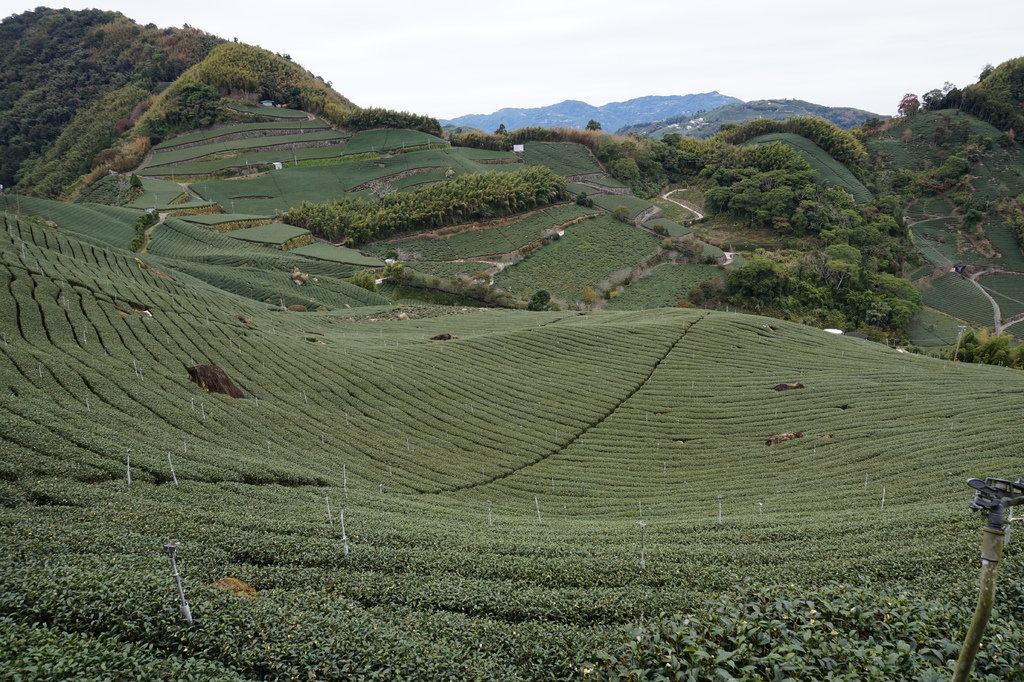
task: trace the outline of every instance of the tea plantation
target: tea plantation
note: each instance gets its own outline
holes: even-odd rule
[[[0,679],[353,680],[802,679],[879,680],[948,678],[976,600],[980,517],[968,510],[967,477],[1019,477],[1024,385],[1015,370],[940,361],[774,319],[690,309],[577,313],[396,306],[333,277],[340,265],[253,246],[170,218],[158,227],[146,254],[127,253],[135,212],[37,202],[32,219],[24,202],[8,197],[0,233],[0,505]],[[598,243],[603,254],[649,253],[654,238],[605,217],[585,219],[523,264],[571,293],[620,266],[597,258],[559,281],[563,260]],[[1024,680],[1024,558],[1017,540],[1004,551],[996,612],[977,663],[976,680]],[[206,392],[188,378],[192,364],[219,365],[246,397]],[[184,622],[164,545],[180,540],[176,561],[194,624]],[[321,278],[306,289],[285,280],[294,265]],[[322,303],[327,312],[287,313],[291,299]],[[212,585],[232,577],[256,590],[248,597]],[[769,446],[765,440],[788,430],[803,437]],[[772,391],[781,382],[801,382],[801,390]]]

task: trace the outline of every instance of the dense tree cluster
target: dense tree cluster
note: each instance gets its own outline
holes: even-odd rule
[[[1024,345],[1011,347],[1012,338],[1009,334],[1003,333],[997,335],[990,330],[985,330],[978,332],[969,328],[954,347],[943,354],[943,358],[970,363],[978,363],[1005,366],[1024,370]]]
[[[863,170],[867,157],[867,153],[862,143],[853,132],[841,129],[834,124],[819,118],[807,117],[798,117],[779,121],[768,119],[761,119],[748,122],[738,126],[723,126],[718,136],[721,141],[733,144],[740,144],[761,135],[772,133],[793,133],[809,139],[833,158],[846,166],[856,173]]]
[[[19,190],[30,187],[33,194],[46,197],[56,197],[67,193],[68,188],[82,175],[90,172],[94,166],[111,160],[112,154],[99,151],[114,146],[120,136],[116,126],[119,121],[129,120],[138,104],[149,96],[148,92],[135,86],[130,85],[109,93],[72,120],[52,143],[46,154],[34,162],[25,166]]]
[[[720,152],[709,158],[697,177],[707,189],[705,193],[705,206],[712,212],[730,214],[755,227],[772,227],[783,231],[804,234],[815,228],[809,215],[814,209],[813,197],[818,193],[818,177],[796,151],[784,143],[776,142],[771,144],[737,148],[717,146],[713,151]]]
[[[728,279],[730,299],[737,305],[788,318],[845,328],[894,329],[906,324],[920,308],[920,293],[906,280],[900,278],[911,255],[909,236],[902,224],[900,204],[892,195],[860,206],[842,188],[825,186],[796,151],[782,143],[740,147],[728,142],[737,133],[733,132],[705,141],[675,136],[667,140],[675,145],[680,172],[692,183],[705,188],[705,207],[716,213],[730,215],[752,227],[803,239],[806,247],[801,251],[762,254],[732,272]]]
[[[948,83],[941,89],[936,88],[924,94],[922,98],[925,110],[957,109],[974,116],[1015,137],[1024,131],[1024,114],[1021,110],[1021,104],[1024,100],[1024,57],[1009,60],[996,67],[986,67],[977,83],[960,89]]]
[[[402,111],[397,111],[381,108],[353,108],[337,121],[338,125],[353,131],[381,128],[407,129],[416,130],[440,137],[443,133],[442,128],[436,118]]]
[[[306,202],[290,211],[284,220],[290,224],[308,229],[315,234],[336,242],[343,241],[355,245],[393,233],[433,228],[501,215],[508,215],[551,203],[567,196],[564,178],[555,175],[545,167],[536,166],[507,173],[489,173],[466,175],[420,188],[410,193],[391,194],[380,204],[356,198],[349,198],[318,204]]]
[[[856,248],[846,244],[834,244],[823,249],[791,256],[755,257],[748,263],[729,273],[728,286],[733,302],[741,306],[799,321],[815,322],[829,327],[896,329],[908,323],[921,308],[921,294],[910,281],[887,273],[872,272]]]

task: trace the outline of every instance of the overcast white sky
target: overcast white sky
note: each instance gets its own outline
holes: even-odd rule
[[[288,55],[359,105],[384,107],[447,118],[473,113],[490,113],[504,107],[538,107],[573,98],[597,105],[648,95],[681,95],[715,90],[745,100],[789,97],[831,106],[851,106],[890,115],[905,92],[921,93],[950,81],[960,87],[975,82],[983,66],[1024,55],[1024,14],[1019,0],[892,0],[885,2],[834,2],[830,0],[648,0],[606,1],[519,0],[503,3],[461,0],[438,4],[407,0],[301,0],[248,0],[229,2],[218,0],[97,0],[50,4],[46,6],[116,10],[137,21],[163,27],[188,25]],[[41,3],[0,0],[0,17],[20,13]]]

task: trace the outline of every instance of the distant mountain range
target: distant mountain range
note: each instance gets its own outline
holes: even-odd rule
[[[732,103],[694,115],[681,115],[659,120],[625,125],[616,131],[621,134],[632,132],[658,139],[669,133],[676,133],[686,136],[705,138],[715,134],[723,124],[739,124],[758,119],[783,120],[796,117],[812,117],[825,119],[844,129],[849,129],[872,117],[889,118],[868,111],[847,107],[830,107],[793,99],[771,99]]]
[[[597,106],[574,100],[567,100],[557,104],[534,108],[505,108],[490,114],[472,114],[439,121],[443,126],[474,127],[489,133],[503,124],[507,130],[535,126],[584,128],[591,119],[599,122],[605,131],[613,132],[624,126],[673,117],[686,116],[718,108],[731,103],[743,103],[740,99],[713,91],[708,93],[666,96],[648,96]]]

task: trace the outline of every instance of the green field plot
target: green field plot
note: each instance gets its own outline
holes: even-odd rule
[[[1024,341],[1024,319],[1004,329],[1005,332],[1011,335],[1015,339],[1019,341]]]
[[[199,227],[177,218],[169,218],[155,229],[145,253],[158,259],[155,266],[159,268],[186,268],[189,272],[205,282],[221,283],[232,276],[239,276],[243,279],[248,278],[250,268],[265,269],[290,274],[294,266],[310,274],[333,275],[343,279],[351,273],[354,267],[340,263],[321,260],[312,260],[293,251],[281,251],[231,238],[227,233],[222,233]],[[214,266],[209,268],[197,269],[182,265],[182,262]],[[232,285],[228,290],[237,292],[244,289]],[[285,287],[285,293],[292,293],[289,288]]]
[[[285,163],[309,160],[338,159],[344,154],[345,145],[327,145],[268,151],[259,150],[231,153],[222,158],[215,154],[211,160],[200,160],[172,165],[144,168],[138,172],[138,176],[187,177],[202,176],[237,170],[268,166],[273,163]]]
[[[952,272],[925,285],[922,292],[923,303],[927,306],[969,323],[985,327],[994,325],[994,313],[991,303],[974,284],[957,274]]]
[[[148,254],[171,260],[205,261],[218,264],[235,265],[249,262],[252,257],[268,257],[267,250],[251,243],[231,238],[227,233],[223,234],[197,226],[178,218],[169,218],[154,231],[147,249]]]
[[[925,220],[914,224],[912,230],[914,243],[930,263],[941,266],[961,263],[971,265],[985,265],[991,262],[989,258],[978,252],[968,240],[948,228],[959,224],[959,218],[949,217]]]
[[[104,206],[93,204],[71,204],[43,199],[6,194],[0,196],[0,203],[8,213],[38,217],[55,223],[58,229],[64,229],[81,239],[103,246],[126,248],[135,236],[135,223],[140,214],[137,210]]]
[[[532,290],[546,289],[553,298],[570,305],[581,299],[584,287],[594,288],[617,272],[631,270],[640,260],[654,252],[661,240],[609,216],[599,216],[573,225],[565,230],[564,236],[539,250],[525,260],[504,270],[494,277],[494,285],[517,295]]]
[[[496,166],[495,170],[503,170],[499,167],[506,165],[524,164],[524,161],[521,155],[517,153],[465,147],[449,147],[448,150],[457,153],[458,156],[467,160]],[[515,170],[513,168],[505,170]]]
[[[587,182],[604,187],[622,189],[628,186],[612,177],[598,177],[589,179],[588,178]]]
[[[791,133],[773,133],[752,138],[748,144],[766,144],[774,142],[781,142],[795,149],[810,165],[820,176],[825,184],[840,187],[852,194],[856,203],[865,203],[872,200],[872,194],[864,185],[850,170],[830,156],[813,142],[804,137]]]
[[[156,152],[186,145],[213,141],[219,138],[246,135],[277,135],[315,130],[321,130],[330,127],[327,123],[319,119],[311,120],[268,122],[236,124],[204,129],[178,136],[162,142],[152,147]]]
[[[1019,159],[999,148],[993,148],[993,152],[982,158],[980,163],[971,169],[972,178],[971,183],[975,190],[974,195],[975,199],[981,201],[990,201],[1003,197],[1012,197],[1024,192],[1024,177],[1021,172],[1022,168]]]
[[[438,277],[444,279],[451,279],[470,278],[489,268],[492,264],[487,262],[475,261],[448,262],[428,261],[418,261],[408,263],[408,267],[417,272]]]
[[[462,259],[509,254],[528,244],[538,242],[571,223],[587,216],[597,215],[599,210],[573,205],[560,205],[537,211],[505,224],[469,230],[448,236],[429,235],[422,238],[402,239],[379,242],[366,247],[366,251],[381,256],[390,251],[396,251],[400,261],[452,261]]]
[[[966,127],[952,141],[964,142],[969,134],[996,139],[1001,135],[1001,131],[974,117],[957,110],[942,110],[922,113],[898,121],[880,136],[870,136],[865,143],[868,151],[873,154],[881,153],[892,167],[909,169],[918,171],[940,166],[950,152],[935,145],[935,132],[944,116],[950,116],[948,127],[951,131],[966,121]],[[1012,157],[1003,150],[998,148],[993,151],[993,159],[1008,160]]]
[[[663,228],[670,237],[682,237],[692,233],[692,229],[681,225],[665,218],[655,218],[644,223],[644,226],[650,229]]]
[[[268,220],[269,216],[264,215],[224,213],[220,214],[192,215],[184,216],[181,219],[187,222],[210,227],[231,223],[264,222]]]
[[[293,249],[289,253],[320,260],[366,267],[384,267],[384,262],[376,258],[365,256],[357,250],[343,247],[338,247],[321,242]]]
[[[908,278],[912,281],[918,280],[932,273],[935,268],[930,264],[926,264],[921,266],[909,273]]]
[[[1006,319],[1024,312],[1024,275],[1017,276],[1013,275],[989,275],[978,278],[978,283],[982,285],[999,306],[1002,319]]]
[[[654,269],[649,275],[630,284],[617,296],[609,300],[605,306],[605,310],[637,310],[664,307],[675,307],[680,300],[686,300],[690,291],[698,287],[704,280],[715,279],[721,280],[724,284],[725,274],[722,270],[713,266],[681,264],[662,264]]]
[[[178,183],[148,178],[140,178],[142,185],[142,191],[136,199],[128,204],[128,206],[141,209],[166,207],[187,197],[185,191]]]
[[[647,201],[634,196],[612,195],[596,195],[592,197],[595,205],[605,209],[610,212],[614,212],[617,207],[624,206],[627,208],[627,216],[634,219],[645,211],[651,208],[654,205]]]
[[[311,276],[305,286],[296,286],[290,278],[292,270],[274,263],[267,267],[248,267],[226,268],[220,265],[208,265],[204,263],[182,263],[177,270],[200,279],[221,291],[254,301],[271,305],[276,308],[299,305],[310,311],[321,309],[332,310],[388,304],[387,299],[378,293],[366,290],[340,279],[352,271],[347,270],[337,276]],[[308,274],[312,274],[304,263],[292,262],[293,266]],[[328,264],[334,270],[338,270],[338,264]]]
[[[931,215],[940,216],[947,215],[953,211],[953,205],[951,201],[944,197],[932,197],[927,199],[923,200],[923,207],[924,211]]]
[[[600,173],[606,172],[585,147],[574,143],[558,143],[526,142],[523,155],[527,164],[547,166],[556,174],[567,176]]]
[[[906,214],[914,221],[919,221],[931,218],[950,216],[954,211],[954,207],[951,201],[945,197],[930,197],[913,201],[906,209]]]
[[[446,145],[447,143],[442,139],[430,134],[418,131],[389,129],[378,129],[358,132],[354,134],[346,147],[345,154],[359,154],[369,152],[381,153],[409,148],[424,147],[435,145]]]
[[[661,196],[656,196],[649,199],[653,204],[661,208],[666,219],[682,224],[700,217],[694,211],[689,209]],[[696,207],[702,205],[702,197],[699,192],[686,191],[682,192],[672,191],[673,198],[687,202]],[[695,203],[694,199],[698,199],[701,203]]]
[[[984,232],[990,243],[999,252],[1000,257],[992,260],[993,264],[1011,271],[1024,272],[1024,254],[1014,233],[1012,227],[1001,220],[992,221],[986,220],[984,224]]]
[[[922,348],[935,349],[951,348],[955,345],[961,321],[947,315],[926,308],[919,312],[908,325],[906,330],[911,343]]]
[[[226,233],[227,237],[249,242],[272,244],[283,244],[288,241],[304,235],[309,235],[309,230],[281,223],[271,223],[269,224],[235,230]]]
[[[307,113],[302,111],[288,108],[268,107],[255,103],[230,103],[225,106],[240,113],[252,114],[258,116],[264,116],[272,118],[285,119],[308,119]]]
[[[717,260],[724,257],[725,253],[723,249],[714,245],[705,243],[701,256],[706,260]]]

